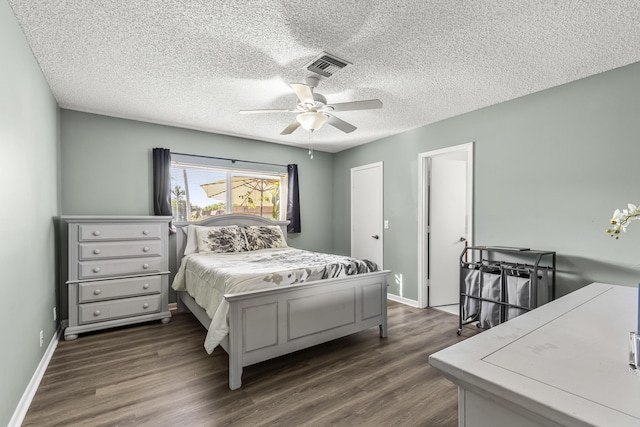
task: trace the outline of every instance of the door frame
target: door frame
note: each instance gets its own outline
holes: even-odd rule
[[[379,210],[381,220],[384,221],[384,162],[376,162],[369,164],[351,168],[350,173],[350,190],[351,188],[350,197],[350,246],[351,256],[354,252],[354,201],[353,190],[354,178],[353,180],[354,172],[361,170],[374,168],[379,168],[380,172],[380,179],[378,183],[380,191],[380,203],[378,208]],[[384,231],[382,221],[379,225],[381,232],[379,233],[381,246],[380,261],[380,268],[383,269],[384,249]]]
[[[473,170],[474,142],[454,146],[422,153],[418,155],[418,266],[418,308],[425,308],[429,306],[429,285],[427,277],[429,256],[428,249],[428,228],[426,224],[429,216],[429,188],[431,184],[430,180],[428,163],[430,158],[436,157],[457,152],[466,152],[467,176],[467,195],[466,200],[467,210],[466,214],[467,220],[467,241],[471,247],[473,243]]]

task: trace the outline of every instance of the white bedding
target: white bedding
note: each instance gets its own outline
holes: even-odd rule
[[[377,271],[379,266],[370,261],[335,255],[311,252],[292,248],[276,248],[242,252],[216,253],[197,253],[184,256],[171,288],[177,291],[187,291],[195,300],[197,304],[204,308],[212,320],[204,344],[206,351],[210,354],[228,333],[228,317],[229,305],[224,298],[225,294],[237,293],[285,285],[295,284],[324,279]]]

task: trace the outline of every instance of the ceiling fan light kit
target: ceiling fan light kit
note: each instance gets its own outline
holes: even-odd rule
[[[300,125],[304,129],[308,131],[313,132],[321,128],[324,123],[326,123],[329,118],[330,117],[326,114],[318,112],[310,111],[308,112],[301,113],[296,116],[296,120]]]

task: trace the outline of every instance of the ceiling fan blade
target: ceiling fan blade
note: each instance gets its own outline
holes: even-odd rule
[[[294,132],[300,125],[300,123],[296,120],[295,120],[289,124],[280,134],[283,135],[288,135]]]
[[[289,84],[296,94],[301,103],[306,104],[310,104],[315,105],[315,100],[313,96],[313,92],[310,86],[304,84],[294,83]]]
[[[348,133],[352,132],[358,128],[332,115],[329,115],[329,118],[327,122],[329,124],[346,133]]]
[[[327,105],[328,108],[334,111],[349,111],[356,110],[377,109],[382,108],[383,104],[379,99],[371,99],[369,100],[357,101],[340,103]]]
[[[267,113],[288,112],[299,112],[299,110],[281,109],[259,109],[257,110],[240,110],[239,113],[242,114],[248,114],[263,113]]]

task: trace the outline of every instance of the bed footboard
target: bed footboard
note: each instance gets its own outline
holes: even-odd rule
[[[389,270],[320,281],[305,284],[238,294],[224,295],[230,304],[228,341],[223,345],[229,354],[229,386],[232,390],[240,387],[243,367],[355,333],[379,325],[380,337],[387,337],[387,278]]]

